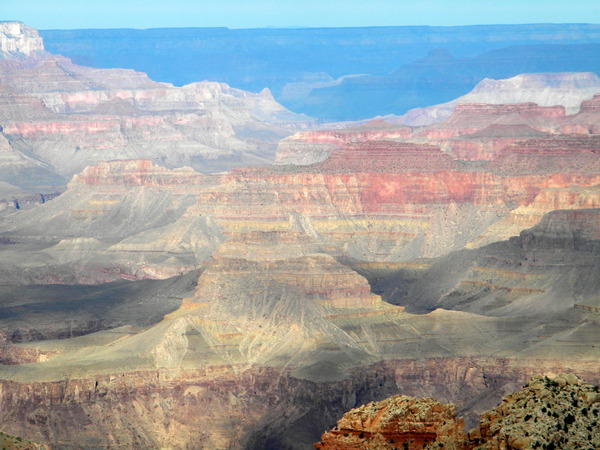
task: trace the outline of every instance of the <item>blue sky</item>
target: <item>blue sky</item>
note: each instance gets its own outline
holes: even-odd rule
[[[231,28],[284,27],[392,26],[397,25],[440,25],[444,26],[484,24],[531,23],[600,23],[600,8],[597,0],[372,0],[140,0],[0,0],[0,20],[18,20],[39,29],[114,28],[199,27],[225,26]]]

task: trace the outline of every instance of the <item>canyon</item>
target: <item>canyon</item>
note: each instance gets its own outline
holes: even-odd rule
[[[526,73],[589,72],[600,74],[597,58],[600,33],[598,25],[589,23],[565,24],[539,24],[456,26],[407,26],[323,28],[277,28],[247,29],[219,28],[39,30],[50,52],[68,56],[77,64],[99,68],[123,67],[147,73],[152,79],[181,86],[204,79],[217,81],[245,91],[259,92],[267,86],[278,102],[291,110],[327,121],[361,120],[380,115],[402,115],[411,109],[448,102],[466,94],[485,78],[499,80]],[[519,101],[541,102],[539,94]],[[502,101],[509,104],[518,101],[514,99]]]
[[[540,86],[515,93],[516,103],[457,102],[446,119],[424,126],[409,126],[382,119],[317,128],[316,121],[283,109],[267,91],[255,95],[210,81],[175,87],[123,69],[88,69],[35,47],[34,53],[0,60],[2,134],[4,207],[0,220],[0,431],[51,447],[220,448],[310,448],[349,408],[399,394],[452,402],[469,427],[479,423],[479,415],[535,376],[567,372],[599,385],[598,354],[600,238],[600,95],[585,91],[595,84],[590,74],[524,75],[518,80]],[[550,79],[564,81],[557,97],[565,104],[535,104]],[[506,80],[503,88],[510,92],[516,80]]]
[[[267,88],[256,94],[231,88],[227,84],[205,81],[179,87],[150,80],[146,74],[122,69],[96,69],[75,65],[67,58],[45,52],[37,31],[18,23],[3,23],[0,30],[5,29],[3,44],[7,49],[0,61],[0,100],[2,107],[0,122],[1,178],[0,197],[5,205],[15,198],[27,199],[31,193],[50,195],[60,192],[70,177],[87,166],[106,160],[151,158],[169,167],[192,167],[203,172],[215,172],[242,165],[265,164],[273,159],[277,140],[297,130],[314,126],[313,119],[290,112],[276,102]]]

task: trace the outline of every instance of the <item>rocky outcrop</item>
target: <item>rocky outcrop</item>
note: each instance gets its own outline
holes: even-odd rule
[[[598,133],[597,124],[599,117],[596,106],[599,97],[583,101],[580,112],[566,116],[564,107],[559,105],[543,106],[531,102],[507,104],[469,103],[458,103],[449,116],[438,123],[419,128],[404,127],[382,120],[374,120],[361,125],[336,130],[301,132],[281,141],[278,147],[277,162],[281,164],[298,164],[305,165],[325,160],[329,155],[333,155],[341,149],[361,145],[366,146],[367,142],[386,141],[431,145],[436,146],[456,159],[466,161],[491,161],[503,156],[505,149],[520,145],[536,145],[546,137],[560,139],[565,135],[572,138],[577,135],[582,139],[591,138]],[[591,93],[583,98],[590,98]]]
[[[405,396],[395,396],[384,400],[361,406],[346,413],[333,429],[323,434],[320,442],[314,445],[315,449],[345,449],[352,448],[375,449],[399,448],[416,449],[438,447],[436,448],[458,449],[465,436],[462,420],[456,421],[455,406],[442,404],[430,398],[418,399]]]
[[[550,136],[537,139],[532,139],[505,147],[496,160],[488,164],[488,168],[496,172],[516,174],[529,173],[535,174],[564,172],[595,173],[600,172],[600,135],[578,135],[566,135]]]
[[[427,311],[437,308],[461,310],[489,316],[518,316],[541,317],[545,314],[572,312],[576,304],[596,307],[599,284],[594,275],[599,263],[599,209],[578,209],[574,210],[553,211],[542,218],[539,224],[506,241],[493,243],[474,250],[465,250],[448,255],[436,261],[424,270],[415,282],[407,282],[402,270],[381,282],[376,289],[386,301],[406,306],[408,311]],[[533,340],[538,340],[537,350],[539,354],[558,351],[559,342],[546,342],[541,334]],[[571,346],[566,339],[563,344]],[[544,306],[540,310],[540,301]]]
[[[523,229],[534,225],[547,211],[562,209],[595,208],[593,186],[600,183],[600,176],[593,168],[593,137],[582,138],[562,139],[549,174],[539,175],[527,169],[527,164],[536,167],[550,158],[522,151],[520,162],[515,169],[511,165],[466,167],[435,147],[386,141],[350,144],[336,151],[331,159],[305,168],[290,166],[237,170],[224,174],[202,175],[188,168],[170,170],[145,160],[107,162],[87,168],[74,178],[64,194],[27,215],[16,215],[5,220],[5,237],[24,243],[32,236],[46,236],[46,248],[28,256],[40,283],[56,261],[61,266],[70,266],[69,275],[90,267],[103,281],[120,273],[124,278],[168,277],[199,268],[222,243],[248,252],[239,254],[244,258],[280,241],[277,252],[299,258],[315,252],[360,262],[406,262],[417,257],[437,257],[469,245],[474,247],[518,234]],[[14,274],[16,266],[6,264],[4,270]],[[20,246],[10,246],[15,255]],[[579,143],[591,141],[579,150]]]
[[[149,160],[124,160],[120,161],[103,162],[97,165],[87,167],[79,174],[74,176],[71,181],[72,186],[80,185],[91,186],[111,186],[115,188],[120,188],[124,186],[139,186],[172,187],[198,185],[202,186],[207,177],[189,168],[169,170],[154,164]]]
[[[502,152],[506,148],[516,143],[545,136],[547,133],[536,130],[527,125],[506,125],[494,124],[473,133],[449,139],[438,139],[434,141],[456,159],[466,161],[478,161],[495,160]]]
[[[429,145],[422,144],[402,143],[387,141],[368,140],[370,141],[353,143],[332,151],[326,161],[317,166],[321,170],[334,172],[357,171],[373,173],[382,172],[392,173],[415,172],[436,172],[456,170],[460,167],[449,155],[442,152],[439,148]]]
[[[529,381],[522,390],[504,397],[499,406],[482,414],[479,426],[469,432],[469,442],[478,448],[492,449],[581,448],[598,448],[600,444],[600,435],[598,424],[600,417],[600,387],[585,384],[577,377],[571,374],[563,374],[555,377],[536,377]]]
[[[10,58],[28,56],[34,55],[44,51],[43,41],[36,30],[29,27],[20,22],[0,22],[0,58]]]
[[[566,117],[565,108],[561,106],[550,106],[544,107],[532,102],[508,104],[466,103],[461,103],[456,106],[451,116],[442,122],[424,128],[414,135],[431,139],[450,138],[470,134],[493,125],[527,125],[539,131],[546,132],[552,132],[559,122]]]
[[[501,396],[513,392],[535,374],[568,369],[597,383],[597,365],[587,368],[552,365],[547,361],[470,360],[454,358],[450,360],[400,360],[370,365],[354,370],[344,379],[316,382],[292,376],[287,370],[256,365],[245,370],[217,361],[208,367],[197,369],[157,369],[141,371],[111,371],[92,375],[41,381],[37,365],[28,365],[29,381],[0,380],[0,418],[7,433],[52,446],[85,446],[166,447],[184,448],[188,446],[221,449],[234,447],[257,448],[308,448],[347,411],[354,407],[402,393],[413,396],[439,396],[443,402],[456,402],[461,416],[470,402],[478,403],[480,413],[497,404]],[[55,371],[45,362],[46,377]],[[189,338],[197,346],[203,342],[190,334]],[[10,366],[13,374],[18,373],[18,366]],[[126,356],[130,361],[137,358],[130,353]],[[196,358],[207,358],[199,353]]]
[[[482,414],[478,426],[465,435],[462,419],[456,420],[454,405],[446,405],[429,398],[420,399],[403,396],[398,396],[361,406],[346,413],[331,430],[323,434],[320,442],[313,445],[317,449],[346,449],[350,448],[389,449],[399,448],[420,449],[448,448],[453,449],[482,449],[597,448],[600,443],[600,435],[597,424],[600,414],[600,391],[598,386],[586,385],[574,374],[562,374],[552,377],[540,376],[532,378],[520,391],[505,396],[499,406]]]

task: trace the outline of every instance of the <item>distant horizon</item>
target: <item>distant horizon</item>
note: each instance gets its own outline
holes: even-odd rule
[[[540,22],[538,23],[501,23],[479,24],[453,25],[380,25],[348,26],[274,26],[252,27],[207,26],[179,26],[157,27],[140,28],[128,27],[106,27],[102,28],[98,27],[88,28],[45,28],[31,27],[39,30],[50,31],[66,31],[89,30],[134,30],[139,31],[169,29],[215,29],[238,30],[279,30],[342,29],[377,28],[453,28],[476,27],[513,26],[557,25],[592,25],[600,26],[600,23],[586,22]],[[21,21],[2,20],[1,22],[21,22],[27,26],[31,25]]]
[[[519,0],[507,0],[503,2],[486,2],[471,0],[407,0],[403,2],[388,0],[373,0],[368,3],[357,0],[258,0],[252,3],[245,0],[228,0],[217,3],[204,0],[172,0],[168,2],[157,0],[84,0],[74,3],[70,0],[49,0],[39,3],[32,0],[0,0],[0,13],[2,21],[18,21],[36,29],[47,30],[115,29],[202,28],[256,29],[370,28],[375,27],[452,27],[475,26],[552,24],[600,24],[600,10],[594,0],[534,0],[526,3]]]

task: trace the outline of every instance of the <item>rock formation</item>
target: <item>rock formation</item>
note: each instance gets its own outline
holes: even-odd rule
[[[330,431],[323,434],[320,442],[313,445],[317,449],[346,449],[350,448],[383,449],[405,448],[412,449],[500,449],[597,448],[600,444],[600,434],[597,423],[600,412],[600,391],[598,386],[585,385],[578,377],[571,374],[561,374],[553,377],[540,376],[532,378],[520,391],[505,396],[499,406],[482,414],[478,426],[465,434],[461,420],[456,421],[455,406],[442,404],[432,399],[420,399],[403,396],[396,396],[377,402],[373,402],[347,412]]]
[[[16,57],[31,56],[44,51],[43,42],[37,31],[19,22],[0,22],[0,57]]]
[[[552,378],[544,377],[533,378],[522,390],[503,398],[499,406],[483,414],[478,427],[469,432],[469,440],[473,445],[491,449],[502,448],[524,449],[529,448],[597,448],[600,444],[600,432],[597,424],[600,416],[600,387],[583,384],[575,375],[563,374]]]
[[[537,73],[521,74],[510,78],[498,80],[486,78],[479,82],[469,93],[449,102],[437,105],[414,109],[399,117],[389,116],[387,120],[395,123],[412,126],[421,126],[430,125],[448,118],[460,103],[508,104],[534,102],[542,106],[563,105],[568,115],[576,113],[580,110],[580,103],[600,91],[600,79],[595,73],[585,73]]]
[[[380,140],[431,145],[437,146],[457,160],[468,161],[489,161],[497,159],[507,147],[528,141],[533,145],[544,136],[579,135],[597,135],[598,109],[598,98],[588,92],[578,112],[566,114],[564,107],[559,105],[543,106],[530,102],[507,104],[467,103],[457,103],[450,114],[442,121],[423,127],[409,127],[380,120],[375,120],[337,130],[301,132],[284,139],[278,145],[276,163],[307,165],[324,160],[336,149],[346,146],[351,143],[368,142]]]
[[[597,311],[567,303],[538,317],[551,297],[539,295],[534,303],[527,296],[536,291],[539,274],[521,275],[529,290],[515,288],[510,295],[526,299],[530,314],[519,312],[499,317],[482,309],[478,314],[440,309],[415,316],[370,294],[365,280],[329,256],[305,253],[313,250],[302,233],[250,233],[242,227],[228,239],[205,265],[194,288],[178,277],[169,282],[181,286],[174,291],[167,284],[146,311],[159,311],[156,306],[172,296],[175,306],[163,320],[141,329],[127,327],[135,318],[121,315],[126,311],[146,314],[136,305],[136,296],[121,308],[107,307],[111,295],[90,297],[103,324],[119,323],[122,327],[69,339],[36,341],[39,335],[8,346],[3,354],[10,355],[10,366],[0,366],[2,389],[2,421],[7,432],[54,445],[201,446],[224,448],[237,444],[252,448],[299,446],[318,440],[318,435],[350,407],[396,394],[433,396],[444,402],[455,402],[469,423],[506,393],[533,375],[569,370],[598,384]],[[540,226],[540,238],[553,240],[578,239],[579,252],[593,252],[594,227],[584,211],[574,211]],[[511,287],[510,272],[504,267],[474,270],[486,278],[491,276]],[[519,244],[502,251],[488,249],[489,260],[511,261]],[[594,278],[580,271],[581,279],[573,281],[581,293],[594,290]],[[39,311],[40,305],[24,303],[11,311],[17,317]],[[37,317],[38,330],[57,322],[54,316]],[[432,287],[444,289],[444,277],[423,278]],[[524,236],[528,251],[536,251],[535,239]],[[544,243],[542,247],[556,258],[567,258]],[[84,319],[89,303],[70,318]],[[139,292],[138,300],[156,288],[150,286]],[[129,287],[135,291],[142,281],[133,281]],[[539,254],[531,266],[540,265]],[[461,268],[451,261],[446,267]],[[301,216],[294,223],[302,227]],[[63,415],[70,417],[66,427]]]
[[[380,449],[405,448],[409,449],[438,448],[458,449],[465,436],[461,420],[457,422],[454,405],[446,405],[429,398],[417,399],[405,396],[396,396],[377,402],[373,402],[347,412],[332,430],[323,434],[321,441],[314,445],[315,449],[347,449],[351,448]]]
[[[498,242],[473,250],[464,250],[450,254],[434,262],[423,271],[414,283],[407,282],[403,270],[388,276],[375,289],[381,293],[386,301],[406,306],[409,311],[427,311],[437,308],[456,309],[484,315],[542,317],[547,314],[568,312],[578,305],[598,306],[597,292],[599,285],[594,274],[598,266],[598,222],[600,215],[598,209],[554,211],[544,216],[536,226],[507,241]],[[538,353],[556,351],[563,345],[571,345],[568,339],[552,344],[540,334]],[[538,301],[543,302],[544,306],[540,311]]]

